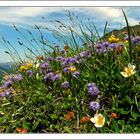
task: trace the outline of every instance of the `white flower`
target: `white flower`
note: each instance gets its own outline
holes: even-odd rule
[[[90,121],[94,123],[95,127],[102,127],[105,123],[105,119],[103,115],[101,114],[95,114],[93,118],[89,119],[92,120]]]
[[[121,72],[121,74],[125,77],[129,77],[137,72],[133,69],[135,69],[135,66],[130,64],[129,62],[128,67],[126,67],[124,68],[124,72]]]

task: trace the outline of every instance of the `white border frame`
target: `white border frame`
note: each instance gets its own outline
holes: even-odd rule
[[[110,7],[111,6],[140,6],[140,1],[132,1],[134,0],[130,1],[75,1],[77,0],[73,1],[62,1],[56,0],[58,1],[0,1],[0,6],[29,6],[27,7],[32,6],[38,6],[36,7],[44,6],[65,7],[63,6],[74,7],[85,7],[100,6]]]
[[[17,7],[22,6],[31,7],[29,6],[38,7],[46,6],[51,7],[89,7],[116,7],[121,6],[119,7],[126,6],[131,6],[129,7],[136,6],[140,6],[140,1],[102,1],[60,1],[56,0],[58,1],[0,1],[0,6],[8,6],[13,7],[13,6]],[[109,140],[118,139],[128,139],[126,140],[133,139],[140,139],[140,134],[0,134],[0,139],[7,139],[9,138],[10,140],[17,139],[25,139],[23,140],[30,139],[60,139],[58,140],[67,139],[105,139]]]

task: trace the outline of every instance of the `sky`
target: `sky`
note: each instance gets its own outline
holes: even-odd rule
[[[55,20],[58,20],[68,25],[69,25],[70,21],[68,19],[66,15],[69,11],[79,18],[86,25],[88,25],[89,20],[88,19],[94,23],[100,34],[104,33],[103,32],[104,27],[106,20],[108,23],[108,28],[110,31],[114,29],[119,29],[125,26],[125,22],[121,9],[122,8],[125,12],[129,21],[130,26],[131,25],[135,25],[139,24],[140,20],[140,7],[4,7],[0,7],[0,59],[0,63],[4,62],[8,62],[11,61],[11,57],[7,54],[6,55],[5,51],[8,51],[7,47],[11,49],[11,48],[12,47],[7,44],[3,44],[3,38],[11,43],[12,45],[18,52],[21,57],[24,58],[24,53],[25,49],[24,47],[19,45],[18,41],[22,42],[26,42],[26,46],[31,47],[31,44],[23,37],[25,37],[30,40],[30,36],[27,30],[31,32],[37,41],[39,41],[40,36],[39,32],[35,29],[35,25],[42,26],[44,30],[42,31],[45,38],[56,45],[58,42],[54,38],[52,33],[47,31],[46,28],[49,29],[53,29],[58,30],[55,26]],[[14,29],[13,25],[15,25],[18,29],[18,30],[22,32],[22,35]],[[35,45],[36,48],[39,47],[36,43]]]

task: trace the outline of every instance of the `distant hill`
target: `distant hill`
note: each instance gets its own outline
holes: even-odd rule
[[[14,66],[13,62],[9,62],[5,63],[0,63],[0,81],[4,72],[11,72],[13,67],[14,67]]]
[[[127,34],[127,27],[124,27],[124,28],[116,30],[114,30],[110,32],[105,34],[105,38],[113,34],[114,35],[119,37],[120,35],[120,37],[125,35],[123,34]],[[140,25],[133,25],[135,26],[130,26],[130,31],[132,36],[140,36]]]
[[[13,65],[13,62],[8,62],[6,63],[0,63],[0,69],[7,70],[12,67],[13,67],[14,63]]]

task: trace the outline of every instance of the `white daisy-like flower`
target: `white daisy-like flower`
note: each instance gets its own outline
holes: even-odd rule
[[[105,123],[105,117],[101,114],[95,114],[93,118],[90,119],[93,124],[94,122],[95,127],[102,127]]]
[[[131,65],[129,62],[128,67],[125,67],[123,72],[121,72],[122,76],[126,77],[126,78],[131,76],[135,74],[136,73],[135,69],[135,65]]]

